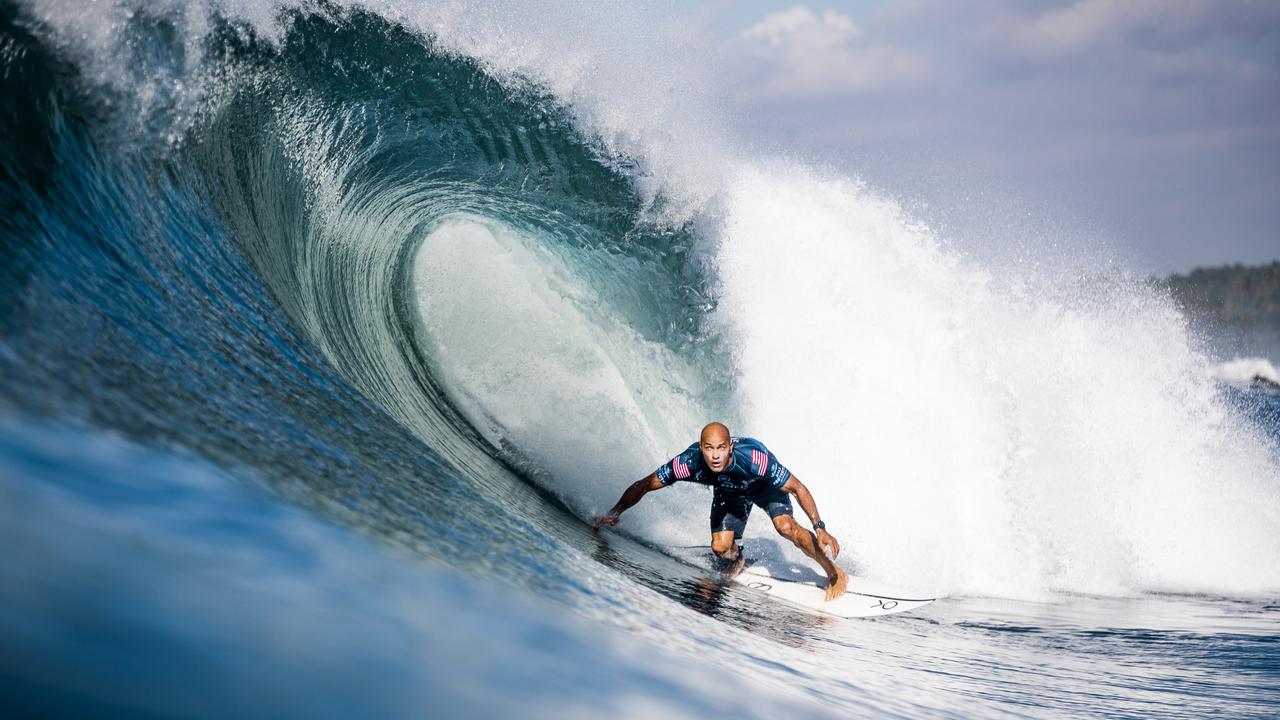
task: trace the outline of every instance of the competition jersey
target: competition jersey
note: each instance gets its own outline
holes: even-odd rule
[[[716,474],[708,469],[700,451],[700,443],[696,442],[654,472],[662,485],[669,485],[677,481],[688,481],[716,487],[734,493],[757,494],[782,487],[790,477],[790,473],[763,444],[751,437],[731,438],[733,461],[723,472]]]

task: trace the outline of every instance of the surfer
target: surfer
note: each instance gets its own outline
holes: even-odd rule
[[[713,486],[714,490],[710,514],[711,546],[729,577],[736,576],[746,562],[739,543],[754,503],[768,512],[776,530],[821,566],[829,581],[826,591],[827,601],[844,594],[848,582],[846,574],[834,561],[840,550],[839,542],[827,531],[809,491],[763,444],[752,438],[733,438],[725,425],[713,421],[702,429],[700,440],[646,477],[629,486],[611,510],[594,521],[594,528],[617,525],[623,512],[638,503],[645,494],[682,480]],[[794,521],[790,495],[795,497],[813,525],[814,534],[801,527]]]

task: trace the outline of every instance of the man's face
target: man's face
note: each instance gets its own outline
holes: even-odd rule
[[[718,473],[722,472],[729,466],[732,456],[732,443],[727,433],[715,432],[704,433],[700,443],[701,454],[708,468],[713,472]]]

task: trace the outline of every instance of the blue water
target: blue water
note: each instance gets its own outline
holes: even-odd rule
[[[748,378],[716,370],[745,360],[717,313],[733,299],[712,274],[715,201],[688,217],[633,159],[610,151],[568,101],[536,83],[521,84],[387,12],[287,11],[278,37],[265,37],[243,18],[214,15],[206,27],[171,9],[88,18],[117,43],[87,55],[53,6],[0,4],[0,131],[0,539],[9,550],[0,566],[0,688],[8,716],[108,717],[697,716],[1172,716],[1272,717],[1280,700],[1280,617],[1273,554],[1257,557],[1259,581],[1236,577],[1222,590],[1183,587],[1034,592],[958,589],[924,610],[872,621],[839,621],[793,609],[668,555],[635,514],[620,533],[591,534],[585,517],[634,478],[627,449],[616,449],[617,475],[584,481],[545,456],[573,451],[584,408],[613,407],[601,362],[628,380],[637,419],[621,439],[667,442],[671,406],[689,408],[688,433],[704,409],[746,417],[734,404]],[[552,394],[527,398],[502,361],[486,376],[459,341],[485,335],[490,300],[525,306],[542,297],[555,312],[527,316],[526,323],[599,322],[644,352],[585,352],[576,326],[535,348],[514,343],[499,360],[546,354],[581,374],[583,398],[555,383],[560,365],[534,364]],[[1212,407],[1268,470],[1252,477],[1263,497],[1277,498],[1280,396],[1220,386]],[[424,293],[480,267],[458,326],[421,311]],[[492,228],[493,249],[448,273],[420,268],[472,241]],[[1162,561],[1137,545],[1121,553],[1126,578]],[[843,534],[852,569],[877,568],[874,550]],[[700,540],[704,497],[678,494],[693,510],[689,540]],[[523,289],[529,262],[547,269],[548,285]],[[755,524],[747,548],[769,553],[776,544]],[[932,414],[946,415],[948,395],[938,387]],[[829,502],[826,517],[857,510]],[[1276,530],[1274,502],[1261,516]],[[124,70],[100,73],[107,57]],[[495,332],[518,335],[515,320]]]

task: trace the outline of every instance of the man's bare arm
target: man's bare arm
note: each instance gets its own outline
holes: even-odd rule
[[[805,485],[793,474],[780,489],[794,495],[801,508],[809,518],[812,524],[816,526],[821,520],[814,499]],[[817,529],[815,532],[819,547],[823,548],[833,559],[839,556],[840,546],[836,538],[824,529]]]
[[[651,491],[659,490],[666,486],[659,481],[655,473],[651,473],[649,476],[630,485],[618,501],[608,513],[595,519],[593,527],[597,530],[605,525],[617,525],[622,513],[640,501],[644,495]]]

